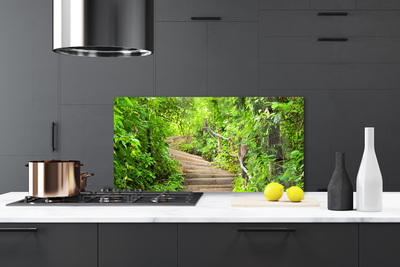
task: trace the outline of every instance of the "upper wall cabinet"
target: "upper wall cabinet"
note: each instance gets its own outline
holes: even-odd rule
[[[52,50],[52,0],[44,0],[29,1],[21,0],[1,0],[0,5],[0,96],[0,155],[15,156],[31,156],[40,155],[51,159],[57,157],[57,151],[53,152],[52,147],[52,122],[57,122],[57,55]],[[11,169],[18,166],[9,166]]]
[[[199,0],[161,0],[156,2],[156,96],[233,96],[258,95],[258,1],[238,0],[234,1],[220,0],[207,1]]]
[[[263,10],[307,10],[311,9],[312,10],[316,9],[333,10],[337,10],[346,9],[348,10],[355,9],[355,0],[260,0],[260,8]]]
[[[260,9],[263,10],[292,10],[290,9],[297,10],[309,10],[310,8],[310,0],[260,0]]]
[[[399,10],[400,8],[400,1],[396,0],[356,0],[356,7],[357,9],[361,9],[370,10],[370,9],[377,10],[392,10],[396,9]]]
[[[333,37],[376,36],[400,36],[400,23],[398,23],[400,16],[400,11],[360,11],[338,12],[302,11],[262,11],[260,14],[260,36],[288,36],[292,37],[297,36]]]
[[[326,10],[342,10],[340,9],[350,10],[355,9],[355,1],[357,0],[311,0],[310,4],[310,8],[313,10],[319,10],[317,9]]]
[[[258,21],[258,0],[156,0],[156,21],[192,21],[192,17],[221,17],[221,20],[226,21]]]

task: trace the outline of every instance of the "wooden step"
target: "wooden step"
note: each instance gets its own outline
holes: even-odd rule
[[[233,180],[232,178],[187,178],[184,180],[185,186],[192,185],[228,185],[232,184]]]
[[[208,162],[202,159],[194,158],[193,157],[189,155],[190,156],[180,155],[175,155],[171,156],[171,157],[180,161],[181,160],[192,162],[201,163],[206,163]]]
[[[203,158],[199,156],[190,154],[182,151],[177,150],[170,148],[169,151],[170,154],[173,155],[177,155],[190,156],[195,158],[199,158],[199,159],[203,160]]]
[[[203,172],[201,173],[186,173],[186,177],[195,178],[229,178],[234,179],[236,176],[232,174],[228,173],[223,173],[225,174],[219,173],[207,172]]]
[[[222,189],[220,190],[226,189],[224,190],[228,189],[232,190],[234,187],[234,185],[232,184],[227,184],[225,185],[191,185],[185,186],[187,191],[201,191],[217,189]]]
[[[203,192],[232,192],[234,185],[230,186],[214,185],[199,186],[195,185],[189,185],[182,191],[186,191]]]
[[[203,168],[203,167],[205,168],[214,167],[212,166],[207,162],[197,162],[193,161],[179,160],[181,166],[193,167],[194,168],[198,167],[199,168]]]
[[[203,173],[208,172],[206,173],[223,174],[229,174],[235,176],[235,174],[224,170],[218,169],[213,168],[215,167],[205,168],[196,168],[190,167],[192,168],[187,168],[187,173]]]

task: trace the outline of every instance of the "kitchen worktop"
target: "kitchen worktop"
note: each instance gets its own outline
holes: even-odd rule
[[[196,206],[171,206],[167,207],[153,206],[83,206],[28,206],[6,206],[8,203],[23,199],[27,192],[13,192],[0,195],[0,223],[21,223],[25,222],[48,223],[143,223],[153,222],[158,223],[215,223],[219,222],[276,223],[282,222],[323,223],[327,222],[348,223],[362,223],[369,222],[373,223],[394,222],[400,222],[400,192],[385,192],[383,196],[383,211],[379,212],[333,211],[327,210],[327,194],[322,192],[306,192],[304,197],[317,199],[320,203],[320,207],[290,207],[246,208],[230,206],[230,199],[236,197],[263,197],[263,193],[205,193],[199,201]]]

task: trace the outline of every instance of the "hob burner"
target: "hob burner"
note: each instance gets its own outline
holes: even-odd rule
[[[161,192],[143,191],[139,189],[132,190],[126,189],[122,190],[118,189],[105,188],[98,191],[91,191],[81,192],[79,196],[74,197],[54,198],[39,198],[27,196],[22,200],[7,204],[7,206],[16,205],[23,206],[27,205],[34,206],[46,206],[65,205],[76,206],[105,205],[103,206],[112,205],[116,205],[120,206],[129,205],[163,205],[168,206],[172,205],[185,206],[194,206],[203,194],[202,192],[180,191],[167,191]]]

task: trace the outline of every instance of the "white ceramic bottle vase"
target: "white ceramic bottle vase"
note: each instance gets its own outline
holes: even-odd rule
[[[377,212],[382,210],[382,200],[383,184],[382,177],[379,166],[374,147],[374,127],[365,127],[365,146],[363,155],[357,176],[356,187],[357,194],[356,195],[356,206],[358,211]]]

